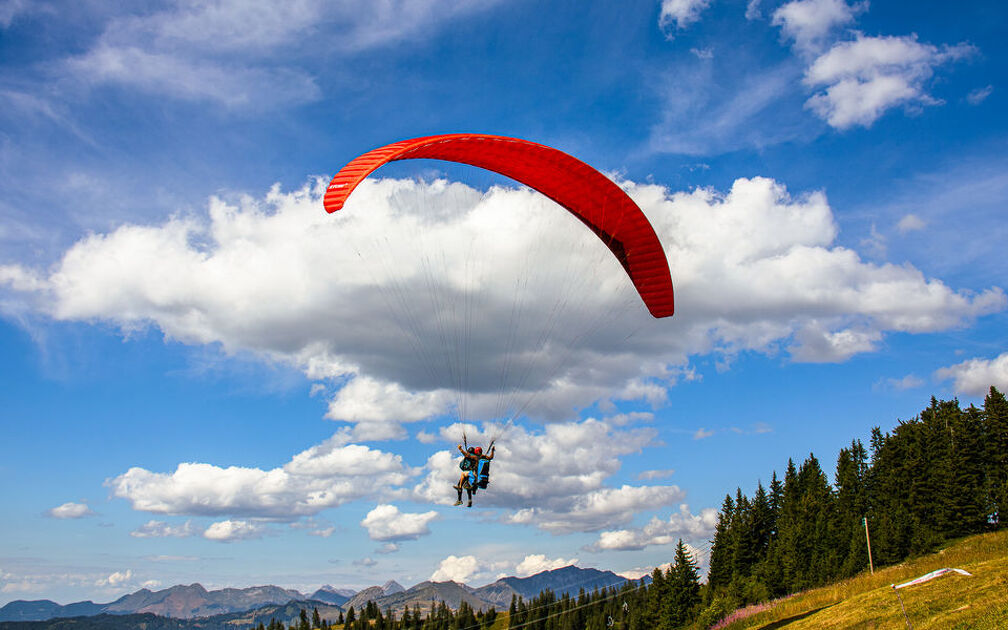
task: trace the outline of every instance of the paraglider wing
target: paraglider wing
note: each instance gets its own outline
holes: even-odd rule
[[[654,230],[640,209],[619,186],[590,166],[559,150],[519,139],[481,134],[449,134],[411,139],[387,145],[357,157],[339,171],[329,184],[324,199],[325,209],[331,213],[341,209],[349,196],[359,183],[380,166],[392,161],[410,159],[436,159],[467,164],[505,175],[542,193],[567,209],[597,234],[621,263],[651,314],[657,318],[672,316],[674,311],[673,288],[666,256]]]

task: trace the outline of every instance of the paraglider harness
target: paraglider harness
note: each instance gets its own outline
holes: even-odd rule
[[[466,480],[466,484],[471,491],[475,494],[478,489],[486,489],[489,482],[490,460],[480,456],[475,464],[469,457],[464,457],[459,465],[461,470],[467,472]],[[467,446],[467,453],[475,455],[474,448]],[[491,442],[486,452],[489,452],[493,447],[494,441]]]

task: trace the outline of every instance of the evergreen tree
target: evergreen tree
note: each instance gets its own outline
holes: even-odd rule
[[[708,579],[708,583],[712,591],[724,589],[730,583],[732,575],[731,559],[733,554],[729,538],[729,530],[734,512],[734,503],[730,495],[726,495],[715,528],[714,536],[712,541]]]
[[[840,564],[835,574],[846,577],[853,576],[867,566],[867,554],[864,542],[863,519],[867,514],[868,508],[867,480],[868,468],[868,454],[860,440],[853,440],[848,448],[841,449],[838,458],[835,477],[836,497],[834,535],[840,556]]]
[[[663,600],[669,596],[669,586],[665,576],[661,569],[656,567],[651,574],[652,582],[646,590],[645,612],[643,616],[644,627],[653,628],[657,630],[668,630],[669,626],[663,608]]]
[[[996,527],[1001,528],[1008,526],[1008,402],[1003,394],[992,386],[984,400],[983,429],[985,448],[984,459],[986,463],[985,488],[990,522]]]
[[[687,551],[682,539],[678,540],[674,561],[667,574],[668,591],[663,608],[669,628],[678,628],[692,622],[696,615],[701,600],[699,578],[695,560]]]
[[[738,487],[737,488],[731,525],[729,531],[730,547],[732,551],[732,558],[731,563],[733,579],[744,578],[748,576],[755,561],[755,552],[750,545],[752,526],[752,511],[748,500]]]

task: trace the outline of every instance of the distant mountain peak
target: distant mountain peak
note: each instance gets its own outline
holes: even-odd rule
[[[390,595],[403,592],[406,590],[403,586],[394,580],[388,580],[381,587],[385,595]]]

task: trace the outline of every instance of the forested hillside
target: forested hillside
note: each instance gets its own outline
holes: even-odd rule
[[[913,419],[901,422],[890,434],[873,428],[868,451],[858,439],[839,452],[832,486],[815,455],[810,454],[799,467],[789,460],[782,481],[774,471],[766,488],[759,482],[751,498],[739,491],[725,497],[712,545],[707,600],[721,594],[737,605],[780,596],[856,574],[869,566],[864,519],[866,519],[875,566],[890,564],[933,550],[945,540],[1004,527],[1008,519],[1003,517],[1008,506],[1008,405],[1003,394],[992,386],[982,408],[962,408],[957,400],[942,401],[932,398],[929,406]]]

